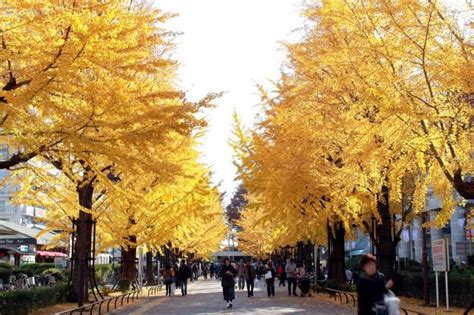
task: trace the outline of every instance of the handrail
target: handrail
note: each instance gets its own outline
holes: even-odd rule
[[[465,311],[463,314],[464,315],[468,315],[472,309],[473,311],[474,309],[474,300],[473,300],[470,305]]]
[[[150,296],[152,294],[157,294],[157,292],[162,290],[162,286],[163,284],[161,283],[160,283],[156,284],[156,285],[149,288],[148,289],[148,296]]]
[[[54,315],[71,315],[75,313],[83,314],[83,313],[87,312],[92,315],[94,310],[98,305],[98,314],[103,314],[102,309],[102,305],[107,301],[106,308],[106,314],[110,313],[110,303],[114,300],[114,309],[117,309],[117,302],[121,297],[121,302],[120,306],[123,306],[123,301],[126,296],[127,298],[126,302],[128,305],[130,297],[132,297],[132,303],[136,297],[137,301],[138,300],[142,291],[138,290],[137,291],[133,291],[114,297],[106,298],[89,304],[64,311],[56,313]]]
[[[336,295],[340,296],[339,297],[339,299],[342,303],[342,295],[344,295],[346,302],[346,304],[349,304],[349,296],[351,297],[352,303],[355,308],[356,304],[356,298],[355,294],[351,292],[338,290],[329,288],[325,288],[325,289],[330,295],[334,296],[335,301],[336,299]]]

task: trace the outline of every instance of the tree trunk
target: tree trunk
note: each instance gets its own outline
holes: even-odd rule
[[[474,199],[474,181],[466,182],[462,177],[462,173],[461,169],[459,169],[454,172],[453,180],[454,178],[454,186],[456,190],[461,196],[467,200],[470,199]]]
[[[122,278],[127,279],[133,284],[135,283],[136,279],[136,244],[136,236],[133,235],[129,237],[130,244],[125,247],[122,247],[122,255],[123,265]]]
[[[328,279],[338,284],[343,284],[346,282],[345,271],[345,249],[344,245],[345,239],[345,231],[341,223],[336,223],[334,235],[332,234],[330,226],[328,229],[330,255],[328,259]]]
[[[155,283],[153,268],[153,253],[151,250],[146,253],[146,279],[147,285],[150,285]]]
[[[88,288],[90,272],[90,266],[92,242],[92,215],[83,211],[80,211],[77,227],[77,232],[74,247],[74,251],[75,257],[71,290],[69,296],[69,300],[77,302],[79,306],[81,306],[88,301]],[[77,187],[77,191],[80,205],[88,210],[92,209],[92,202],[94,187],[91,183]]]
[[[379,266],[379,270],[388,278],[392,278],[394,271],[394,266],[396,254],[396,242],[394,238],[392,228],[393,226],[392,217],[390,213],[389,202],[389,190],[387,186],[383,186],[379,200],[377,202],[377,209],[382,221],[377,227],[377,234],[378,238],[377,247],[377,258]]]

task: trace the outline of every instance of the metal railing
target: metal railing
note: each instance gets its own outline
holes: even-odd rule
[[[470,305],[465,311],[463,314],[463,315],[467,315],[471,313],[470,312],[474,310],[474,300],[473,300]]]
[[[158,283],[157,285],[153,286],[152,285],[149,289],[148,287],[148,296],[150,296],[152,294],[156,294],[160,291],[162,290],[162,283]]]
[[[347,304],[349,304],[349,297],[351,298],[352,304],[355,308],[356,304],[356,299],[357,299],[355,294],[351,292],[338,290],[335,289],[325,288],[326,292],[336,300],[337,300],[337,296],[342,303],[343,299],[342,296],[344,295],[346,303]]]
[[[346,304],[352,304],[353,307],[356,307],[357,302],[357,298],[356,294],[351,292],[338,290],[335,289],[325,288],[325,291],[336,300],[339,299],[341,303],[342,301],[343,303],[343,297],[344,295]],[[410,309],[404,307],[400,307],[400,310],[406,315],[414,314],[421,315],[425,315],[426,313]]]
[[[128,293],[114,297],[106,298],[96,302],[79,307],[56,313],[54,315],[65,315],[78,314],[76,313],[83,314],[95,314],[94,311],[100,314],[108,314],[112,310],[116,309],[123,306],[125,301],[126,304],[130,304],[129,303],[139,299],[142,294],[142,291],[133,291]],[[103,313],[103,306],[105,306],[105,313]],[[120,306],[117,305],[120,299]]]

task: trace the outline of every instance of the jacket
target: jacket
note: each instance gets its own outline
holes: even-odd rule
[[[297,267],[295,263],[291,263],[291,262],[287,264],[285,268],[286,276],[288,278],[295,278],[296,273],[297,269]]]
[[[267,283],[268,282],[274,282],[276,274],[276,272],[274,268],[275,267],[270,267],[272,268],[266,268],[265,273],[265,274],[269,272],[271,272],[271,278],[267,279],[265,279]]]
[[[163,281],[165,284],[170,283],[171,283],[173,279],[173,275],[172,270],[165,270],[163,273]]]
[[[249,266],[245,266],[244,271],[244,276],[245,280],[250,282],[255,280],[256,276],[256,272],[254,267],[251,265]]]
[[[185,281],[190,278],[191,278],[191,272],[190,268],[186,265],[180,265],[179,269],[178,270],[177,275],[176,277],[178,281]]]
[[[244,264],[239,264],[237,267],[238,272],[238,276],[241,277],[245,276],[244,275],[244,271],[246,267],[246,265]]]
[[[376,313],[372,309],[377,302],[383,302],[384,298],[384,294],[388,291],[385,286],[386,286],[385,276],[381,273],[377,272],[373,276],[369,276],[365,271],[361,271],[358,278],[356,285],[357,289],[358,303],[358,315],[372,315]]]
[[[235,278],[237,274],[237,271],[230,263],[229,266],[223,265],[221,270],[220,273],[222,280],[221,285],[222,283],[222,287],[233,287],[235,284]],[[229,271],[233,274],[231,275],[227,274],[227,271]]]

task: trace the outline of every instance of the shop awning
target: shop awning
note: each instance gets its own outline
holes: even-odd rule
[[[68,257],[68,255],[60,252],[41,251],[36,251],[36,255],[42,256],[45,257]]]

